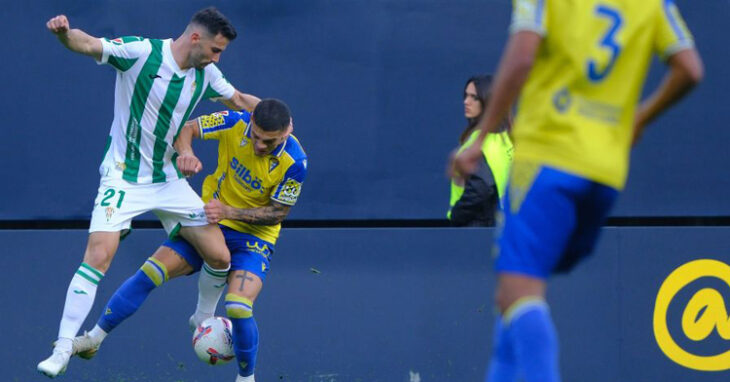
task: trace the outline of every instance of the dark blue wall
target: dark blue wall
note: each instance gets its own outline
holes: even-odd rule
[[[411,371],[420,375],[422,381],[481,381],[490,351],[494,276],[489,252],[491,229],[431,229],[327,230],[285,229],[272,263],[272,271],[254,310],[262,333],[257,378],[264,381],[353,382],[358,381],[407,382]],[[728,381],[730,371],[704,372],[684,368],[669,360],[660,350],[653,336],[652,319],[657,293],[665,278],[681,265],[701,257],[730,263],[730,229],[724,228],[606,228],[596,253],[572,274],[554,279],[548,297],[560,337],[562,370],[565,382],[668,381]],[[78,265],[86,236],[84,231],[3,231],[5,277],[0,278],[6,346],[0,348],[4,381],[39,381],[34,365],[50,351],[50,342],[55,338],[67,282]],[[153,293],[138,314],[116,329],[93,361],[72,360],[64,381],[187,382],[234,379],[235,366],[210,367],[196,360],[191,348],[186,319],[195,305],[197,276],[174,280]],[[133,273],[164,237],[163,230],[139,230],[123,243],[111,269],[100,286],[96,304],[84,328],[90,328],[113,290],[129,275]],[[688,341],[680,326],[684,306],[696,291],[707,286],[718,291],[730,307],[730,281],[705,277],[681,290],[670,307],[666,322],[675,340],[688,351],[707,356],[730,351],[730,342],[713,331],[705,341]]]
[[[69,1],[4,1],[0,22],[5,27],[4,58],[0,63],[5,92],[0,93],[5,133],[0,141],[2,190],[0,219],[88,219],[98,183],[97,169],[112,118],[114,70],[96,66],[91,59],[67,52],[44,27],[52,15],[66,13],[73,25],[97,36],[141,35],[151,37],[177,37],[194,11],[212,3],[224,11],[242,33],[223,55],[220,67],[239,89],[266,97],[278,97],[288,102],[295,113],[296,131],[310,156],[310,172],[300,205],[292,211],[295,219],[443,218],[449,191],[444,172],[446,157],[464,123],[460,96],[465,79],[474,73],[494,70],[506,36],[510,7],[508,0],[420,1],[184,1]],[[723,31],[730,2],[710,0],[699,3],[682,0],[679,4],[698,41],[707,66],[707,81],[689,98],[655,124],[635,152],[628,189],[616,209],[615,215],[729,215],[728,177],[724,175],[730,152],[725,148],[730,132],[725,126],[730,111],[723,96],[730,83],[725,67],[728,57]],[[209,171],[214,164],[214,147],[206,142],[198,146]],[[194,114],[214,111],[221,106],[206,102]],[[655,85],[662,71],[653,71],[650,83]],[[203,177],[191,181],[198,188]]]

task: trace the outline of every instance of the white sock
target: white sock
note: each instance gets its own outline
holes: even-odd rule
[[[69,354],[72,350],[72,340],[68,338],[59,338],[55,343],[53,352],[54,351],[55,352],[59,351],[64,352],[69,352]]]
[[[60,323],[58,340],[67,339],[71,340],[76,336],[84,321],[88,315],[93,304],[98,284],[104,276],[104,274],[83,262],[74,275],[68,288],[62,318]],[[57,344],[63,345],[67,341],[58,341]]]
[[[92,329],[92,330],[88,332],[88,336],[92,338],[95,342],[101,343],[104,340],[108,333],[106,332],[101,328],[97,325],[95,325]]]
[[[196,309],[194,316],[195,323],[198,324],[204,319],[214,315],[218,302],[223,293],[230,267],[220,270],[211,268],[209,265],[204,263],[200,273],[199,281],[198,285],[199,289],[198,299]]]

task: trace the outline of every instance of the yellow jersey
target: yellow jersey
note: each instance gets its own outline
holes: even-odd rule
[[[307,157],[299,141],[292,134],[268,156],[256,156],[251,139],[251,114],[246,111],[240,112],[229,110],[198,117],[199,132],[202,139],[215,139],[219,141],[218,152],[218,162],[216,171],[204,179],[202,197],[206,203],[214,197],[227,205],[242,209],[264,207],[270,204],[270,200],[292,207],[297,201],[307,170]],[[223,220],[219,223],[235,230],[253,235],[274,245],[280,232],[280,225],[254,225],[235,220]]]
[[[618,189],[624,188],[627,175],[635,112],[653,53],[666,58],[679,51],[693,47],[693,39],[673,0],[513,0],[513,11],[510,32],[533,31],[543,37],[532,69],[521,93],[513,134],[515,149],[515,161],[524,160],[537,161]]]

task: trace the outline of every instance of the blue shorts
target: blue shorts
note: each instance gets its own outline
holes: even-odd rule
[[[529,162],[515,162],[505,197],[505,206],[497,236],[495,250],[497,272],[515,273],[524,274],[544,279],[552,273],[567,272],[590,253],[596,244],[601,228],[618,195],[618,190],[602,184],[552,168]]]
[[[224,236],[226,244],[231,254],[231,270],[245,270],[257,275],[264,281],[269,270],[271,257],[274,251],[274,245],[249,234],[243,233],[224,226],[220,225],[221,230]],[[194,269],[193,273],[200,271],[203,264],[203,258],[199,255],[194,247],[179,235],[173,239],[168,239],[161,245],[171,248],[190,264]]]

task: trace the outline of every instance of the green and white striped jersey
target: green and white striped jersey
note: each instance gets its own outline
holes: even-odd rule
[[[149,39],[138,37],[123,37],[112,40],[102,39],[103,52],[100,64],[109,64],[117,70],[115,89],[114,117],[100,170],[102,177],[122,178],[126,181],[143,184],[164,182],[183,177],[175,164],[177,155],[172,145],[179,131],[201,98],[218,98],[229,99],[233,97],[235,89],[223,76],[220,70],[212,63],[201,69],[192,68],[182,71],[173,58],[171,47],[172,40]]]

